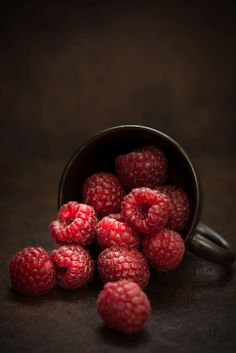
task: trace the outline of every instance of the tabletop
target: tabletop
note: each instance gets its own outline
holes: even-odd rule
[[[180,268],[168,274],[159,274],[153,270],[146,292],[152,305],[152,316],[139,335],[124,336],[106,328],[96,313],[96,298],[103,285],[98,275],[84,288],[71,292],[63,291],[56,287],[47,295],[36,298],[26,298],[15,293],[11,288],[8,271],[9,260],[16,251],[26,246],[41,246],[51,251],[55,245],[49,236],[48,223],[56,217],[58,183],[66,162],[82,142],[105,128],[123,124],[138,124],[153,127],[175,138],[185,149],[196,166],[202,182],[204,201],[202,221],[220,232],[236,248],[235,225],[235,146],[235,63],[236,55],[235,11],[233,2],[215,2],[213,6],[204,2],[136,1],[43,1],[37,2],[26,1],[22,4],[11,1],[1,5],[1,73],[0,88],[1,124],[0,137],[1,171],[0,226],[2,243],[0,248],[1,270],[1,296],[0,325],[1,353],[88,352],[199,352],[230,353],[236,350],[235,330],[236,322],[236,286],[235,265],[228,269],[199,257],[188,251]]]

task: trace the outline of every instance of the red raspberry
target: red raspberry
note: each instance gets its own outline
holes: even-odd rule
[[[55,281],[55,270],[53,265],[47,252],[43,248],[39,247],[27,247],[17,252],[15,256],[11,260],[9,266],[10,276],[13,288],[18,292],[22,294],[32,296],[36,296],[48,293],[54,285]]]
[[[182,260],[184,254],[185,248],[184,242],[180,234],[170,229],[165,228],[159,232],[155,231],[148,235],[144,237],[142,244],[144,254],[149,261],[153,267],[162,272],[167,272],[173,270],[178,267]]]
[[[97,238],[96,238],[99,245],[102,249],[109,248],[107,247],[115,246],[127,248],[131,249],[138,248],[140,241],[140,237],[138,233],[131,229],[125,222],[115,219],[114,217],[118,218],[119,217],[116,215],[104,217],[97,225],[96,230]]]
[[[104,282],[112,281],[117,281],[123,279],[131,280],[137,283],[143,288],[147,286],[150,274],[148,263],[144,257],[139,251],[116,247],[111,247],[104,250],[100,254],[98,260],[98,269],[100,276]]]
[[[101,173],[94,174],[88,178],[85,182],[83,186],[83,199],[85,203],[92,206],[95,210],[97,214],[100,218],[114,212],[119,212],[120,210],[121,201],[122,201],[125,193],[117,177],[110,173],[101,172]]]
[[[148,188],[137,188],[132,190],[129,194],[125,196],[124,200],[121,205],[121,215],[130,226],[134,228],[138,231],[142,233],[147,234],[154,230],[161,230],[165,225],[168,219],[170,202],[169,197],[164,194],[152,189]]]
[[[93,208],[89,206],[84,204],[80,204],[74,201],[71,201],[66,204],[62,205],[58,213],[57,220],[54,221],[49,225],[51,236],[58,244],[75,243],[85,246],[90,245],[94,238],[95,234],[95,228],[97,221],[96,214]]]
[[[170,206],[169,217],[167,222],[166,227],[171,228],[169,229],[179,230],[183,229],[185,227],[189,217],[190,213],[190,201],[188,195],[180,188],[178,188],[174,186],[161,186],[157,188],[157,190],[162,193],[169,196],[171,203],[170,201]]]
[[[116,158],[115,163],[116,173],[122,182],[125,187],[129,190],[136,187],[152,187],[163,184],[167,176],[167,161],[165,156],[163,152],[157,148],[153,146],[146,146],[127,154],[120,155]]]
[[[121,222],[124,222],[124,220],[121,215],[120,213],[111,213],[113,214],[109,214],[107,217],[114,219]]]
[[[92,277],[94,272],[94,267],[92,259],[89,253],[85,249],[78,245],[64,245],[59,248],[52,251],[51,255],[51,259],[54,264],[56,271],[58,280],[61,287],[65,289],[73,289],[73,290],[85,285]]]
[[[110,282],[105,285],[103,290],[101,291],[97,300],[97,309],[99,314],[106,324],[111,328],[126,334],[131,334],[140,331],[149,317],[151,312],[151,307],[147,296],[136,283],[126,280],[122,280],[117,282]]]

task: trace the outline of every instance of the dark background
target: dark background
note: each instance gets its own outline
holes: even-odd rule
[[[49,238],[48,223],[55,218],[58,182],[65,163],[77,147],[85,140],[106,127],[129,123],[146,125],[159,129],[176,139],[187,151],[196,165],[202,180],[204,199],[203,221],[217,229],[236,247],[235,226],[235,149],[236,145],[235,124],[236,101],[235,96],[236,51],[235,14],[234,2],[150,1],[41,1],[1,2],[0,106],[1,126],[0,132],[1,176],[0,216],[1,252],[1,318],[0,322],[1,352],[8,352],[127,352],[236,352],[235,328],[236,324],[236,289],[235,266],[228,271],[188,252],[180,269],[168,275],[153,274],[147,292],[152,303],[153,314],[144,331],[139,336],[125,337],[105,329],[96,313],[95,301],[102,284],[98,279],[77,292],[69,293],[56,289],[47,296],[34,299],[22,298],[11,291],[8,275],[8,263],[11,256],[22,247],[39,245],[51,250],[55,244]]]

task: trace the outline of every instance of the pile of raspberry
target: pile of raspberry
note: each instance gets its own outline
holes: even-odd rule
[[[126,154],[117,156],[114,162],[115,174],[105,171],[91,175],[85,180],[82,190],[82,202],[71,201],[61,206],[57,215],[57,219],[50,223],[49,227],[51,236],[59,246],[49,253],[41,247],[28,247],[21,250],[10,260],[10,276],[13,288],[18,292],[25,295],[35,296],[48,293],[54,286],[56,280],[61,288],[68,290],[75,290],[87,284],[92,278],[97,264],[97,271],[105,285],[97,300],[97,309],[100,316],[110,328],[126,333],[135,333],[139,331],[150,316],[151,308],[148,298],[143,290],[148,284],[150,277],[150,266],[161,272],[167,272],[176,269],[181,263],[185,250],[184,242],[180,232],[187,227],[191,209],[189,197],[184,190],[174,185],[166,185],[166,181],[172,177],[167,173],[168,163],[166,156],[159,148],[148,144]],[[92,259],[88,249],[91,244],[96,244],[99,254],[97,259]]]

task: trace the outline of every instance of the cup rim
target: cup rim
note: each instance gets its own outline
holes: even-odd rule
[[[151,133],[156,134],[160,136],[164,139],[172,143],[181,153],[183,155],[189,166],[193,177],[196,190],[196,206],[192,221],[187,233],[186,237],[184,239],[185,243],[188,244],[194,236],[194,232],[200,219],[202,208],[202,192],[200,180],[197,173],[193,163],[184,149],[177,141],[168,135],[158,130],[148,126],[132,124],[124,125],[113,126],[103,130],[99,132],[82,143],[75,151],[70,158],[66,164],[64,168],[59,182],[57,198],[57,205],[59,209],[62,204],[62,193],[63,187],[68,171],[70,167],[73,163],[77,156],[87,145],[96,140],[114,131],[119,130],[127,130],[131,129],[144,130]]]

